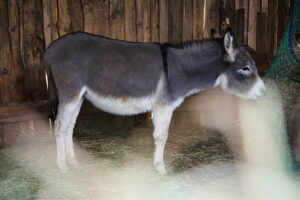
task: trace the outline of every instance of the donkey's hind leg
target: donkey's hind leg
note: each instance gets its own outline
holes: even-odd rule
[[[55,121],[55,125],[54,130],[56,139],[57,151],[57,163],[60,169],[63,173],[67,172],[67,157],[70,163],[70,164],[76,167],[78,164],[75,158],[75,156],[73,146],[73,142],[72,137],[74,125],[80,109],[83,100],[82,99],[82,95],[81,97],[77,99],[67,103],[68,102],[60,102],[58,108],[58,113]]]
[[[153,134],[155,146],[154,155],[154,159],[153,163],[157,171],[161,174],[166,174],[167,172],[165,168],[164,159],[163,160],[164,154],[164,150],[168,135],[169,126],[171,119],[173,111],[168,107],[159,106],[159,107],[153,110],[153,116],[154,132]]]
[[[78,166],[78,162],[77,162],[74,150],[73,143],[73,131],[75,124],[77,118],[83,101],[83,97],[80,101],[75,104],[73,104],[73,109],[72,107],[73,113],[71,117],[71,121],[68,127],[68,129],[65,136],[66,156],[67,154],[68,163],[72,166],[70,167],[77,168]]]

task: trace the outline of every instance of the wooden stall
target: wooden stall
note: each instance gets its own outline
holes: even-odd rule
[[[41,61],[46,48],[52,41],[72,31],[82,31],[128,41],[151,42],[178,42],[211,38],[212,29],[218,35],[222,35],[222,31],[228,26],[232,26],[238,42],[248,45],[254,49],[253,54],[257,61],[261,72],[265,71],[277,48],[287,20],[289,5],[289,0],[284,1],[272,0],[136,0],[32,0],[28,1],[22,0],[0,0],[0,106],[0,145],[14,143],[16,136],[15,132],[22,132],[22,127],[36,127],[35,130],[39,129],[37,124],[38,120],[47,121],[47,94],[45,74]],[[41,113],[38,118],[27,118],[27,112],[37,111]],[[7,120],[6,118],[14,118],[14,120]],[[40,106],[44,108],[39,110]]]

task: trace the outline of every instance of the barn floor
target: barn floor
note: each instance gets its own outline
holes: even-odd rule
[[[109,125],[102,121],[97,121],[97,114],[80,116],[75,130],[76,152],[80,165],[78,169],[72,169],[65,175],[61,175],[57,169],[55,160],[56,156],[54,138],[50,135],[37,138],[26,144],[0,150],[0,199],[8,200],[13,199],[101,199],[109,200],[113,199],[134,199],[138,200],[151,199],[181,199],[200,199],[241,200],[240,182],[237,170],[239,164],[234,161],[233,156],[219,133],[209,130],[201,129],[188,125],[182,128],[170,128],[170,134],[165,153],[169,174],[165,176],[157,175],[152,166],[152,159],[153,147],[152,132],[153,128],[150,121],[146,121],[133,125],[126,126],[121,122],[124,118],[116,118],[116,123],[121,125]],[[285,179],[280,183],[284,184]]]
[[[181,129],[171,129],[165,155],[169,173],[169,176],[161,176],[156,173],[152,166],[153,141],[152,136],[153,127],[151,121],[146,121],[134,126],[110,126],[95,122],[96,115],[82,116],[77,124],[75,132],[76,150],[80,164],[79,169],[73,169],[66,175],[62,176],[57,169],[55,162],[55,143],[52,135],[42,137],[21,146],[7,148],[0,151],[0,199],[96,199],[100,196],[106,199],[117,199],[122,196],[134,199],[143,194],[135,193],[138,188],[143,190],[151,196],[161,195],[172,196],[169,192],[173,190],[178,190],[183,184],[194,184],[188,183],[189,175],[185,177],[187,182],[173,184],[172,179],[178,176],[182,176],[196,166],[203,167],[213,163],[226,163],[231,166],[228,173],[232,174],[234,170],[233,158],[227,145],[222,141],[222,137],[218,133],[189,126]],[[159,185],[170,188],[165,191],[160,191]],[[205,182],[206,173],[198,178]],[[226,177],[226,173],[217,175]]]

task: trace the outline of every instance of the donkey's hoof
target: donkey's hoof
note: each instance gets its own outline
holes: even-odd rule
[[[68,170],[67,166],[62,167],[60,166],[59,168],[61,173],[64,174],[65,174],[69,171]]]
[[[71,168],[75,169],[79,167],[79,164],[77,160],[75,159],[73,159],[69,161],[69,163],[71,167]]]
[[[156,163],[155,166],[155,168],[159,174],[163,175],[167,174],[167,172],[165,168],[165,164],[163,163]]]
[[[68,168],[66,163],[64,162],[60,162],[58,161],[57,163],[61,173],[64,174],[68,172]]]

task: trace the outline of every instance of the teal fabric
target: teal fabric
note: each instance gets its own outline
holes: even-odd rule
[[[295,48],[295,33],[300,33],[300,0],[291,0],[291,6],[289,20],[281,41],[281,43],[275,56],[273,59],[272,64],[270,68],[267,73],[267,77],[269,77],[273,79],[277,82],[283,96],[283,100],[284,106],[287,116],[287,120],[289,120],[292,111],[295,104],[300,97],[300,61],[299,59],[300,49]]]

